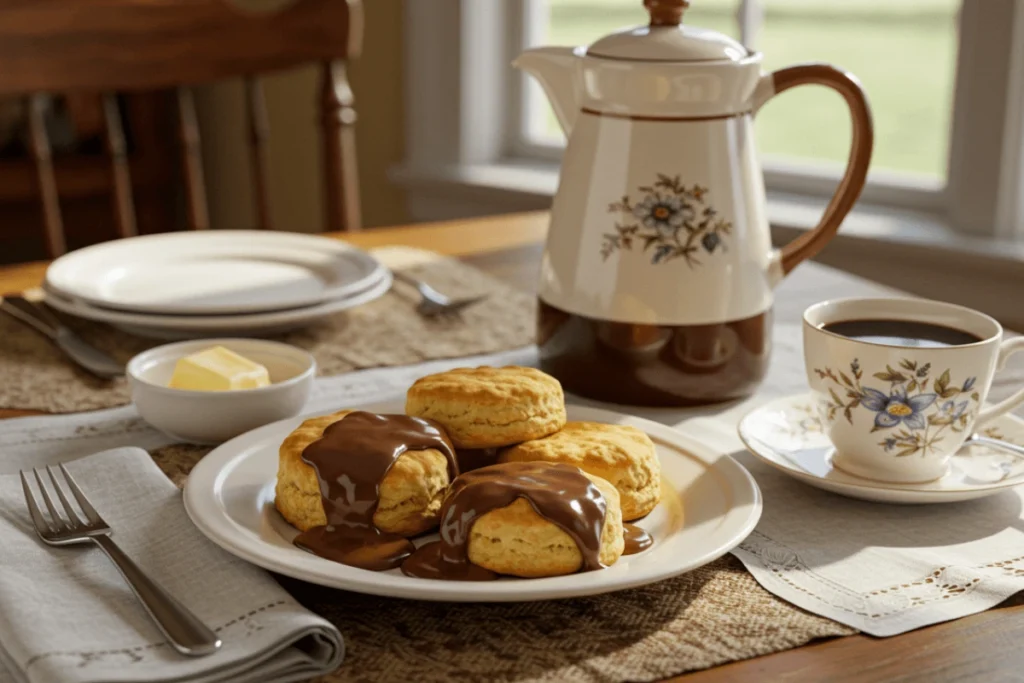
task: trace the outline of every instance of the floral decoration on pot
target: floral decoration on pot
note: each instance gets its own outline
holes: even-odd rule
[[[618,250],[638,250],[650,255],[651,264],[660,264],[682,257],[690,268],[700,265],[699,255],[712,255],[726,251],[733,224],[720,217],[715,209],[705,202],[709,190],[699,185],[683,186],[679,175],[672,177],[659,173],[653,185],[636,188],[642,197],[634,201],[628,195],[609,205],[609,212],[620,214],[614,232],[603,234],[601,254],[605,261]]]

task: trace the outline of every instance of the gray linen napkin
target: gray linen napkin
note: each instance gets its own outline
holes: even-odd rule
[[[18,475],[0,475],[0,661],[14,681],[29,683],[169,682],[174,681],[227,682],[231,681],[276,682],[304,680],[337,669],[344,654],[342,637],[334,626],[300,606],[268,574],[229,555],[203,537],[186,516],[179,491],[158,469],[146,452],[137,448],[117,448],[71,462],[67,467],[96,508],[114,530],[114,539],[133,559],[220,635],[224,643],[220,651],[203,659],[179,656],[164,640],[113,565],[98,548],[86,545],[52,549],[38,540],[27,511]],[[0,681],[8,680],[0,667]]]

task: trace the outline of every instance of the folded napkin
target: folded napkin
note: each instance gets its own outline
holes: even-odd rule
[[[99,548],[84,545],[53,549],[38,540],[25,505],[21,482],[16,474],[0,474],[0,661],[8,670],[9,680],[0,668],[0,680],[39,683],[196,681],[209,682],[276,682],[305,680],[338,668],[344,652],[341,636],[333,625],[303,608],[267,574],[229,555],[203,537],[186,516],[179,491],[160,471],[145,451],[137,448],[117,448],[71,462],[67,468],[113,530],[116,542],[148,573],[219,634],[224,644],[219,652],[204,658],[181,657],[168,645],[115,568]]]

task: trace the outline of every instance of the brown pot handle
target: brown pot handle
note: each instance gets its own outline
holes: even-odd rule
[[[764,77],[765,82],[758,90],[763,94],[757,108],[767,100],[793,87],[809,84],[824,85],[838,92],[845,100],[849,108],[853,126],[851,148],[845,172],[818,225],[795,239],[781,249],[781,266],[783,274],[787,274],[803,261],[814,256],[832,239],[859,196],[865,184],[873,146],[873,126],[870,108],[860,83],[852,74],[827,64],[804,64],[778,70]]]

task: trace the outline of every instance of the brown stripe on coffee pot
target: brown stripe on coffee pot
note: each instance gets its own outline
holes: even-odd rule
[[[664,116],[631,114],[602,111],[586,107],[582,107],[581,113],[598,116],[639,121],[668,122],[721,120],[740,117],[749,114],[751,111],[745,111],[734,113],[716,115],[698,116]]]

